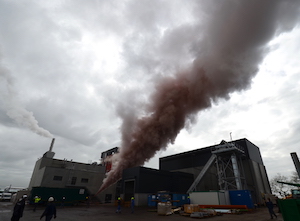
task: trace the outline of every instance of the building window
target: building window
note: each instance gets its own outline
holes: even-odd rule
[[[53,180],[58,181],[62,181],[62,176],[55,176],[54,175]]]
[[[81,181],[81,183],[88,183],[88,179],[86,178],[82,178]]]
[[[75,185],[76,183],[77,177],[72,177],[71,184],[71,185]]]

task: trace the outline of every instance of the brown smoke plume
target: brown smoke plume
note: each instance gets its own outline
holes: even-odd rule
[[[199,48],[196,52],[196,57],[190,70],[179,72],[173,77],[165,78],[159,82],[151,99],[147,115],[138,119],[127,119],[128,115],[124,114],[122,127],[123,143],[119,153],[114,155],[112,160],[113,164],[112,170],[108,173],[99,191],[100,192],[120,179],[124,169],[141,165],[154,156],[157,151],[165,148],[169,143],[173,143],[180,131],[197,112],[210,107],[212,103],[222,99],[229,99],[232,92],[244,90],[250,86],[251,80],[255,75],[266,52],[266,44],[278,33],[291,29],[296,21],[299,4],[295,1],[263,1],[259,0],[251,1],[235,1],[208,1],[205,10],[208,10],[206,18],[210,17],[203,26],[196,24],[195,28],[201,27],[201,40],[196,42]],[[289,18],[284,17],[282,10],[289,11]]]

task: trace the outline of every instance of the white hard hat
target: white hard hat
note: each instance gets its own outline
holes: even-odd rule
[[[51,202],[49,201],[54,201],[54,198],[53,197],[49,197],[48,201]]]
[[[23,194],[23,198],[27,198],[27,197],[26,193],[24,196]]]

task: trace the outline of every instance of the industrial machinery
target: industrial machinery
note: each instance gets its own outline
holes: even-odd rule
[[[291,190],[291,198],[286,199],[282,200],[278,200],[278,201],[282,215],[285,221],[289,221],[300,220],[300,184],[285,182],[278,181],[276,182],[292,186],[298,187],[298,189]],[[299,160],[296,153],[291,153],[291,156],[296,168],[298,174],[300,179],[300,165]]]
[[[243,175],[243,169],[239,159],[245,155],[244,150],[238,147],[234,144],[223,141],[220,145],[213,147],[211,151],[212,153],[210,158],[188,190],[187,193],[195,191],[196,187],[210,167],[214,162],[216,163],[218,176],[219,185],[221,190],[227,190],[232,189],[241,190],[246,188],[244,183],[242,182],[244,178]]]

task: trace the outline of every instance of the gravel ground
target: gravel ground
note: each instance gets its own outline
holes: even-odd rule
[[[163,216],[157,215],[156,209],[150,209],[147,207],[136,207],[134,213],[131,213],[130,208],[122,208],[122,214],[115,214],[116,207],[113,205],[103,205],[91,205],[90,207],[82,206],[66,207],[62,208],[58,207],[57,210],[57,216],[56,221],[98,221],[102,220],[109,221],[127,220],[136,221],[154,221],[152,220],[159,221],[163,220],[166,221],[182,221],[195,220],[196,218],[185,217],[178,214],[174,214],[167,216]],[[240,215],[232,214],[225,214],[221,216],[209,217],[201,220],[218,221],[266,221],[271,219],[266,208],[260,208],[250,213],[238,214]],[[19,221],[30,221],[39,220],[41,214],[42,214],[44,207],[40,207],[33,213],[32,206],[26,205],[23,216]],[[10,221],[13,205],[9,202],[0,202],[0,221]],[[281,214],[276,213],[279,217],[275,220],[283,221]],[[275,208],[275,212],[278,210]]]

